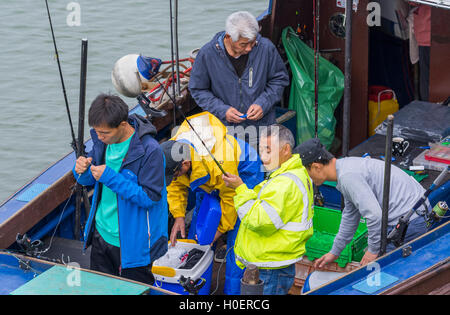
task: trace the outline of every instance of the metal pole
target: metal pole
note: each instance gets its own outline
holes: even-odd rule
[[[349,147],[350,127],[350,115],[351,93],[351,80],[352,58],[352,8],[353,0],[346,0],[345,17],[345,30],[346,34],[345,41],[345,83],[344,90],[343,113],[343,133],[342,156],[348,156]]]
[[[78,133],[78,138],[77,157],[85,155],[84,138],[84,134],[85,112],[86,86],[87,66],[87,57],[88,43],[87,39],[82,39],[81,54],[80,84],[79,105],[79,110]]]
[[[385,163],[384,184],[383,191],[382,210],[381,243],[379,255],[380,257],[386,253],[387,239],[388,211],[389,213],[389,199],[390,187],[391,169],[392,147],[393,125],[394,115],[389,115],[388,117],[386,138],[385,151]]]
[[[86,84],[87,62],[87,51],[88,43],[87,39],[82,39],[81,52],[80,84],[79,105],[78,133],[77,150],[76,154],[78,158],[85,155],[84,136],[85,99],[86,95]],[[80,238],[81,222],[81,199],[86,197],[87,195],[84,188],[79,184],[77,182],[76,189],[76,199],[75,214],[74,235],[74,239],[77,240]]]
[[[315,95],[315,137],[318,138],[318,105],[319,107],[318,101],[319,79],[319,62],[320,40],[319,42],[320,36],[320,0],[316,0],[314,9],[315,11],[314,15],[315,21],[314,25],[315,27],[314,33],[315,31],[315,44],[314,65]]]

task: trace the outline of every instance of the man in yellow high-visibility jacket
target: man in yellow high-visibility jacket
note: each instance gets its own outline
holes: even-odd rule
[[[235,255],[238,266],[242,268],[251,264],[256,265],[259,269],[261,278],[264,282],[263,294],[287,294],[294,281],[295,273],[295,263],[301,259],[305,252],[305,243],[313,234],[312,218],[313,214],[313,188],[311,180],[298,154],[292,154],[294,139],[290,130],[281,125],[273,125],[268,127],[267,132],[262,131],[259,148],[262,162],[268,171],[272,171],[268,179],[257,185],[254,189],[250,189],[238,176],[231,174],[224,176],[225,183],[236,190],[234,201],[241,223],[235,243]]]
[[[218,192],[222,215],[213,243],[222,235],[227,232],[227,249],[224,293],[236,295],[240,293],[240,281],[243,271],[235,265],[233,248],[240,221],[238,219],[233,199],[236,191],[226,186],[222,178],[222,172],[209,154],[208,149],[225,171],[229,173],[241,176],[246,184],[253,187],[263,180],[262,163],[256,151],[247,143],[228,134],[226,128],[217,117],[208,112],[204,112],[186,118],[195,129],[195,133],[185,120],[173,137],[161,145],[166,158],[166,175],[169,209],[175,219],[170,236],[171,244],[175,243],[178,232],[185,238],[185,216],[189,190],[196,193],[196,208],[194,215],[200,205],[199,197],[206,193]],[[192,239],[195,235],[192,231],[195,227],[194,218],[188,233]],[[173,180],[169,183],[172,176]]]

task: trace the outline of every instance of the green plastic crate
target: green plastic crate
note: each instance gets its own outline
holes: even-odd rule
[[[338,232],[342,214],[340,210],[337,210],[316,206],[314,208],[313,226],[314,234],[306,243],[306,256],[311,260],[322,257],[325,254],[331,250],[335,236]],[[346,264],[353,261],[359,262],[364,255],[367,244],[367,227],[364,219],[362,220],[359,225],[352,240],[345,248],[339,257],[336,261],[340,267],[345,267]]]

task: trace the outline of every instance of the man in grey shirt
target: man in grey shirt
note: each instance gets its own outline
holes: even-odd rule
[[[353,157],[337,159],[325,149],[318,139],[311,139],[294,148],[294,152],[299,153],[303,163],[314,183],[319,186],[326,181],[337,181],[337,190],[341,192],[345,202],[340,226],[331,250],[315,262],[315,267],[321,268],[326,264],[337,259],[342,251],[352,239],[362,217],[366,219],[368,231],[368,249],[361,261],[362,266],[376,259],[380,250],[383,189],[384,183],[384,169],[385,165],[383,161],[369,158]],[[423,195],[425,190],[416,180],[397,167],[392,165],[391,170],[390,195],[388,217],[388,230],[393,228],[397,223],[399,218],[407,213]],[[425,220],[420,216],[414,213],[410,220],[409,226],[405,238],[406,242],[419,236],[427,231]],[[396,248],[393,244],[387,245],[387,252]],[[425,211],[424,205],[417,212]],[[429,206],[430,202],[426,201],[425,205]]]

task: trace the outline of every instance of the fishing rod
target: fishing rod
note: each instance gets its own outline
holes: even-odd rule
[[[186,122],[188,123],[189,127],[193,130],[195,134],[201,142],[207,151],[208,153],[215,163],[219,168],[223,174],[223,175],[227,176],[225,171],[217,160],[213,155],[195,129],[185,115],[181,109],[179,109],[174,99],[167,91],[164,85],[162,84],[157,76],[155,76],[156,79],[161,86],[167,94],[173,103],[174,111],[174,113],[177,109],[181,114]]]
[[[71,130],[72,142],[71,147],[76,151],[78,150],[77,145],[77,141],[76,140],[72,122],[69,106],[66,91],[63,76],[60,63],[58,50],[57,48],[56,41],[53,28],[51,17],[47,0],[45,0],[48,17],[52,36],[55,53],[56,58],[59,71],[60,79],[62,86],[63,94],[65,102],[66,109],[69,121],[70,128]]]
[[[171,58],[172,80],[172,92],[175,99],[180,96],[180,83],[179,64],[180,60],[179,59],[178,36],[178,0],[174,0],[174,9],[172,4],[172,0],[169,1],[170,15],[170,23],[171,45]],[[173,113],[173,126],[176,127],[176,110]],[[166,91],[167,95],[169,93]],[[172,12],[175,11],[175,13]]]
[[[387,242],[392,242],[396,247],[403,245],[404,240],[411,216],[415,213],[420,206],[425,203],[428,197],[433,190],[441,184],[446,175],[446,174],[450,172],[450,165],[445,167],[431,185],[413,207],[406,215],[400,217],[397,224],[393,230],[389,234],[387,237]],[[428,219],[431,220],[431,218]]]
[[[170,10],[170,24],[171,44],[171,62],[172,78],[174,78],[175,69],[174,68],[174,42],[173,19],[173,15],[172,0],[169,0]],[[176,112],[174,109],[173,116],[173,127],[177,126],[176,125]],[[172,80],[172,90],[174,98],[175,98],[175,87],[174,80]],[[165,93],[169,94],[167,91]],[[175,107],[175,102],[174,105]]]
[[[180,96],[180,76],[179,69],[180,71],[179,60],[179,56],[178,35],[178,0],[174,0],[175,8],[174,25],[175,45],[175,56],[176,68],[176,72],[177,96]]]
[[[81,64],[80,87],[80,109],[79,118],[78,141],[75,136],[73,125],[68,102],[67,95],[62,72],[55,36],[48,3],[48,0],[45,0],[46,6],[51,32],[61,83],[71,132],[72,140],[72,147],[76,154],[77,158],[86,154],[84,146],[84,113],[86,81],[87,50],[87,39],[82,39],[82,59]],[[88,196],[86,187],[82,186],[77,183],[76,186],[76,207],[75,214],[74,235],[75,239],[79,239],[80,235],[81,219],[81,198],[83,198],[86,213],[90,208]]]
[[[178,43],[178,1],[174,0],[175,4],[175,23],[173,21],[172,0],[170,0],[170,17],[171,21],[170,25],[171,37],[171,55],[172,75],[173,81],[172,79],[173,89],[173,95],[172,97],[166,88],[161,82],[157,76],[155,76],[156,79],[165,92],[169,97],[173,104],[174,110],[173,112],[174,128],[176,124],[176,110],[178,110],[186,121],[191,129],[192,129],[207,151],[208,153],[224,175],[226,175],[226,173],[220,164],[212,154],[204,142],[195,129],[178,106],[175,100],[176,96],[180,96],[179,68]],[[175,24],[175,33],[176,56],[175,60],[176,64],[176,76],[174,77],[175,70],[174,67],[174,37],[173,24]],[[175,92],[175,84],[177,84],[177,95]]]

